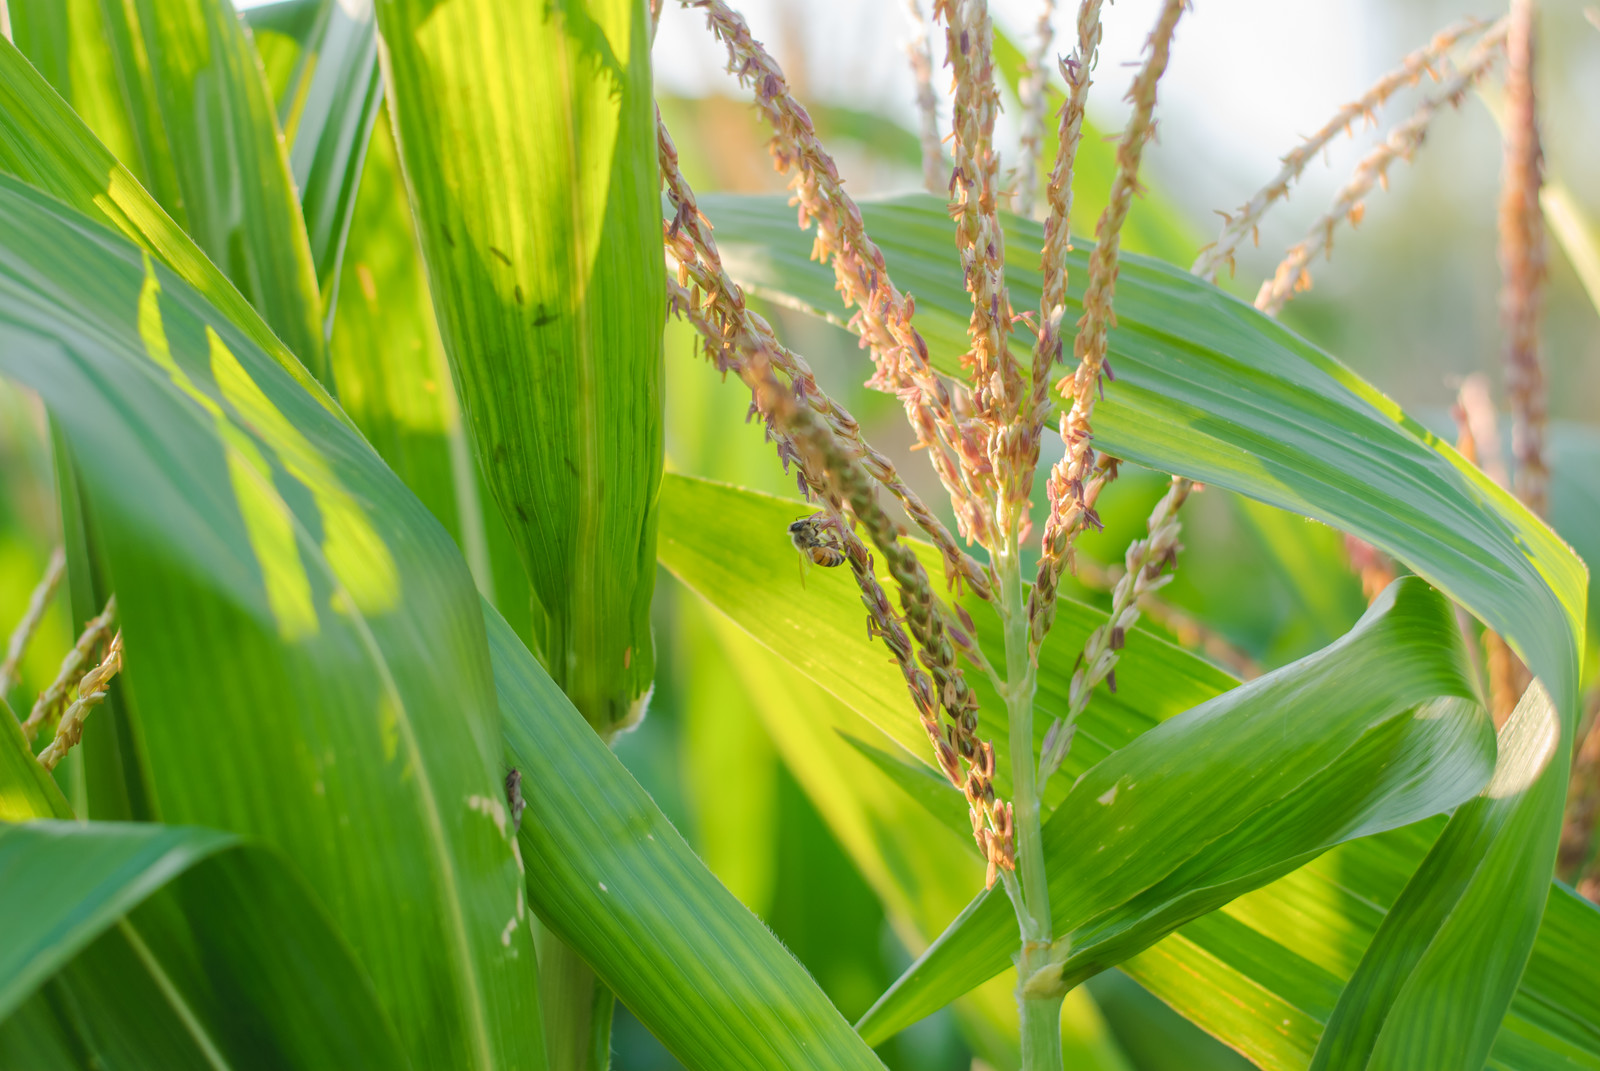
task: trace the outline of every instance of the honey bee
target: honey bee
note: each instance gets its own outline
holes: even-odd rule
[[[803,587],[808,563],[827,568],[834,568],[844,563],[846,559],[841,536],[825,513],[818,513],[789,524],[788,531],[791,542],[800,555],[800,573]]]

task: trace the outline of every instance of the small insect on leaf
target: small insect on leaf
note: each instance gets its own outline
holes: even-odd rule
[[[520,822],[526,803],[521,790],[522,776],[519,769],[513,767],[507,773],[505,779],[505,793],[511,816],[514,834],[520,832]]]

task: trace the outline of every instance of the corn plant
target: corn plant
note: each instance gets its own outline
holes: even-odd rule
[[[1562,882],[1594,867],[1593,769],[1568,785],[1584,702],[1588,573],[1546,521],[1563,495],[1539,347],[1546,211],[1574,263],[1600,263],[1570,198],[1543,174],[1533,70],[1534,4],[1445,29],[1295,150],[1187,270],[1137,253],[1142,163],[1187,2],[1164,0],[1126,94],[1132,114],[1108,152],[1085,119],[1091,95],[1122,90],[1098,63],[1102,4],[1081,0],[1058,60],[1053,0],[1024,52],[996,31],[985,0],[911,0],[923,191],[857,202],[779,63],[725,0],[683,0],[673,15],[703,21],[758,115],[787,195],[696,193],[651,76],[661,0],[287,0],[238,15],[227,0],[2,0],[0,82],[0,373],[43,400],[62,543],[24,607],[0,669],[0,795],[0,1064],[9,1067],[516,1067],[595,1071],[609,1066],[618,1000],[687,1068],[873,1068],[898,1032],[1014,969],[987,1059],[1024,1068],[1107,1067],[1071,1030],[1088,981],[1115,967],[1263,1069],[1600,1067],[1593,956],[1600,913]],[[658,564],[717,613],[713,643],[890,913],[923,936],[916,960],[853,1025],[798,961],[706,866],[613,750],[647,715],[659,663],[652,618]],[[1504,466],[1481,381],[1461,389],[1456,448],[1276,318],[1395,163],[1417,152],[1437,115],[1496,84],[1506,152],[1500,226],[1512,464]],[[1162,598],[1180,560],[1186,503],[1226,492],[1339,529],[1371,603],[1343,637],[1268,670]],[[734,378],[799,500],[665,469],[665,338],[690,330],[712,373]],[[1248,304],[1227,292],[1236,252],[1329,140],[1430,74],[1430,86]],[[774,309],[842,327],[866,350],[870,389],[898,398],[921,461],[879,446],[809,364]],[[1125,467],[1170,476],[1118,570],[1079,557]],[[58,597],[78,628],[50,680],[28,679],[24,661]],[[995,135],[1005,90],[1020,102],[1021,159],[1002,161]],[[949,73],[953,124],[942,138],[935,78]]]

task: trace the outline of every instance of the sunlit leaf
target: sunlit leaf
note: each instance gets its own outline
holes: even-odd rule
[[[73,822],[65,800],[32,756],[15,720],[0,710],[0,814],[9,825],[0,825],[0,909],[9,922],[0,941],[0,1066],[41,1069],[53,1035],[63,1049],[92,1050],[103,1067],[207,1065],[220,1058],[232,1067],[408,1065],[367,981],[307,889],[273,853],[216,830],[146,824]]]
[[[65,19],[69,81],[56,86],[159,203],[258,310],[277,335],[313,374],[326,381],[327,366],[316,271],[269,91],[255,50],[227,0],[131,0],[130,4],[95,4],[80,0],[11,0],[11,8],[38,7],[31,19]]]
[[[332,412],[338,410],[302,364],[255,309],[86,126],[10,42],[0,39],[0,171],[33,185],[94,220],[106,224],[149,252],[193,287]]]
[[[1287,876],[1194,921],[1123,965],[1127,972],[1184,1014],[1267,1069],[1304,1069],[1328,1015],[1367,943],[1444,823],[1437,821],[1337,847]],[[849,579],[814,570],[802,590],[782,528],[801,506],[762,496],[669,475],[663,492],[662,562],[749,633],[866,719],[855,739],[871,742],[870,722],[900,747],[871,746],[899,761],[926,762],[926,749],[897,672],[865,634],[859,602]],[[1600,1000],[1569,990],[1575,949],[1600,939],[1600,913],[1556,885],[1532,958],[1494,1049],[1493,1066],[1550,1066],[1559,1053],[1579,1052],[1600,1063]],[[1159,722],[1230,688],[1235,681],[1137,629],[1123,652],[1117,695],[1098,692],[1085,715],[1068,765],[1053,789]],[[1073,654],[1104,615],[1083,606],[1062,612],[1041,666],[1040,701],[1046,720],[1062,700]],[[982,710],[985,734],[1003,713],[991,695]],[[975,887],[952,865],[946,895]],[[699,518],[715,513],[719,525],[711,530]],[[980,607],[974,607],[981,632],[987,625]],[[1005,732],[994,730],[996,746],[1004,748]]]
[[[365,160],[383,93],[377,54],[377,37],[371,0],[325,0],[301,50],[292,82],[285,90],[292,98],[293,111],[284,133],[290,143],[289,163],[300,201],[326,322],[331,330],[341,278],[341,267]]]
[[[130,688],[152,809],[165,822],[203,824],[251,836],[283,851],[322,895],[336,926],[355,951],[410,1056],[422,1066],[542,1065],[531,939],[518,914],[520,878],[505,835],[489,814],[501,798],[497,721],[476,593],[448,535],[362,441],[179,278],[116,236],[8,177],[0,180],[0,370],[41,393],[72,445],[119,600]]]
[[[559,937],[581,953],[598,975],[681,1062],[696,1069],[794,1068],[838,1069],[883,1067],[796,961],[712,875],[503,621],[485,607],[508,758],[521,773],[526,807],[520,839],[531,905]]]
[[[1587,575],[1581,560],[1518,502],[1338,362],[1263,314],[1175,268],[1134,256],[1122,258],[1108,360],[1116,373],[1094,418],[1095,445],[1115,456],[1218,485],[1350,531],[1397,558],[1499,632],[1546,686],[1562,722],[1555,748],[1534,779],[1519,778],[1508,826],[1488,818],[1501,808],[1467,807],[1441,842],[1440,851],[1495,851],[1489,828],[1518,829],[1536,843],[1529,860],[1553,859],[1577,718],[1579,670],[1585,637]],[[919,194],[862,209],[898,283],[917,297],[918,319],[937,367],[958,373],[968,305],[957,261],[948,255],[952,224],[939,201]],[[836,307],[829,269],[809,260],[810,240],[792,226],[790,209],[774,198],[706,198],[701,204],[715,224],[732,274],[758,291],[822,315]],[[1494,1022],[1503,1014],[1515,991],[1516,963],[1525,957],[1545,904],[1542,882],[1532,887],[1511,871],[1487,866],[1451,895],[1499,904],[1511,923],[1504,969],[1485,969],[1469,1015]],[[1031,252],[1043,241],[1039,224],[1010,217],[1006,223],[1010,296],[1020,309],[1037,303],[1039,278]],[[1086,273],[1086,250],[1073,254],[1066,320],[1077,318]],[[1487,1050],[1467,1053],[1466,1066],[1488,1056]]]
[[[445,345],[478,459],[528,571],[545,618],[538,642],[550,672],[596,728],[609,733],[639,715],[655,669],[648,613],[654,578],[655,501],[662,461],[661,354],[665,302],[646,8],[629,0],[524,5],[472,0],[442,6],[423,0],[404,0],[379,6],[388,98]]]

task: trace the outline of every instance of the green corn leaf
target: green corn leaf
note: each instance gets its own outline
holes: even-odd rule
[[[1282,875],[1337,843],[1405,825],[1455,807],[1485,785],[1495,758],[1489,729],[1447,602],[1414,578],[1395,582],[1348,635],[1328,648],[1168,720],[1086,772],[1045,823],[1044,844],[1051,880],[1055,935],[1071,950],[1058,973],[1072,986],[1142,950],[1184,923]],[[1005,969],[1016,942],[1014,918],[1005,897],[989,893],[974,903],[861,1021],[869,1040],[886,1035],[936,1009],[974,980]]]
[[[930,744],[910,710],[904,682],[882,646],[868,641],[859,592],[846,570],[811,570],[802,582],[797,557],[785,533],[788,522],[811,511],[805,504],[669,473],[663,484],[660,560],[669,571],[863,717],[908,754],[931,763]],[[1081,721],[1065,774],[1051,781],[1045,803],[1059,803],[1074,776],[1155,725],[1226,690],[1233,682],[1225,673],[1141,630],[1129,635],[1123,658],[1134,658],[1139,670],[1120,674],[1117,694],[1098,694]],[[1060,614],[1050,647],[1063,652],[1061,664],[1042,664],[1034,732],[1041,741],[1052,717],[1065,714],[1072,661],[1103,616],[1074,604],[1074,612]],[[1005,707],[981,673],[966,674],[981,702],[984,738],[992,740],[997,752],[996,790],[1004,798],[1010,790]],[[986,603],[969,599],[965,604],[985,637],[1000,636],[999,619]]]
[[[1542,824],[1560,822],[1565,795],[1542,800],[1542,809],[1520,805],[1527,788],[1551,784],[1538,776],[1558,746],[1560,721],[1542,686],[1534,681],[1501,733],[1502,759],[1486,792],[1458,813],[1382,924],[1333,1012],[1311,1064],[1312,1070],[1429,1067],[1480,1068],[1499,1028],[1499,1022],[1473,1016],[1474,992],[1496,984],[1515,987],[1525,962],[1518,950],[1532,945],[1539,919],[1525,912],[1502,913],[1506,888],[1516,892],[1512,904],[1549,894],[1545,878],[1553,863],[1553,846],[1537,835]],[[1508,926],[1530,931],[1507,933]]]
[[[76,210],[126,236],[183,278],[329,410],[343,417],[317,382],[256,310],[116,158],[9,41],[0,39],[0,170],[42,190]]]
[[[1519,504],[1353,373],[1270,318],[1183,272],[1140,256],[1123,258],[1108,354],[1116,375],[1096,411],[1095,446],[1117,457],[1221,486],[1351,532],[1395,556],[1504,635],[1545,682],[1565,719],[1574,711],[1579,643],[1584,633],[1586,574],[1582,562]],[[953,249],[953,227],[942,203],[924,194],[862,206],[863,216],[897,283],[916,297],[917,323],[940,370],[958,376],[970,306]],[[731,275],[752,290],[824,316],[838,305],[831,270],[810,260],[811,239],[794,228],[793,214],[782,197],[704,197]],[[1006,215],[1008,285],[1016,308],[1038,307],[1040,224]],[[1087,274],[1087,248],[1072,254],[1066,322],[1076,321]]]
[[[1242,896],[1122,964],[1130,975],[1192,1020],[1270,1071],[1305,1069],[1341,987],[1443,824],[1437,820],[1338,847],[1276,882]],[[662,563],[743,629],[866,720],[852,736],[895,760],[928,763],[928,747],[910,710],[898,672],[864,631],[858,597],[850,578],[814,569],[802,589],[783,529],[806,506],[670,474],[663,486]],[[1557,884],[1520,988],[1494,1045],[1491,1067],[1557,1067],[1570,1055],[1600,1067],[1600,996],[1600,977],[1577,950],[1600,940],[1600,913]],[[1160,722],[1233,688],[1237,681],[1137,628],[1126,639],[1116,695],[1098,691],[1083,718],[1064,772],[1052,782],[1050,802],[1080,773]],[[1042,722],[1063,709],[1073,657],[1105,615],[1089,608],[1065,603],[1041,661],[1038,705]],[[1003,707],[977,674],[968,674],[983,699],[982,730],[1004,751]],[[926,876],[907,886],[910,872],[899,866],[884,872],[912,897],[928,896]],[[951,863],[945,897],[974,887],[973,873]],[[983,634],[994,627],[981,604],[968,603]],[[852,852],[869,875],[875,853]],[[1572,988],[1571,978],[1592,976],[1597,986]],[[714,532],[701,521],[708,514],[719,517]],[[931,568],[937,558],[921,547]]]
[[[326,0],[309,34],[290,84],[285,88],[293,108],[283,129],[290,146],[289,163],[298,193],[327,326],[331,330],[341,278],[341,266],[369,143],[383,94],[377,54],[377,38],[371,0]]]
[[[279,127],[288,135],[291,128],[289,122],[294,96],[290,90],[299,87],[298,76],[302,54],[318,23],[325,5],[325,0],[282,0],[252,7],[240,13],[250,31],[274,100],[278,104]]]
[[[486,606],[485,611],[508,759],[521,773],[526,807],[519,836],[529,898],[541,919],[588,961],[599,977],[684,1065],[702,1070],[761,1068],[819,1069],[882,1068],[881,1064],[787,951],[705,868],[647,794],[596,735],[503,620]]]
[[[356,204],[346,256],[350,285],[339,288],[330,355],[341,390],[340,404],[384,460],[448,530],[477,574],[484,551],[474,471],[419,257],[392,136],[386,126],[375,129]]]
[[[421,1066],[543,1066],[532,944],[518,911],[520,880],[509,842],[489,814],[501,798],[497,715],[475,591],[449,537],[361,439],[181,279],[117,236],[9,177],[0,182],[0,371],[39,391],[69,439],[117,594],[129,665],[121,680],[134,700],[142,769],[153,812],[165,822],[207,825],[254,837],[282,851],[323,895],[334,923],[356,953],[411,1059]]]
[[[67,763],[65,783],[69,786],[74,813],[85,819],[120,821],[154,821],[144,773],[139,766],[128,691],[114,679],[104,700],[94,709],[94,731],[86,734]],[[99,535],[90,504],[81,491],[77,465],[70,444],[55,422],[51,426],[51,447],[55,462],[56,488],[61,510],[71,625],[74,634],[101,612],[113,591]]]
[[[0,944],[0,1066],[39,1069],[52,1065],[44,1052],[55,1034],[69,1068],[85,1063],[67,1051],[93,1052],[100,1067],[189,1066],[300,1066],[409,1065],[367,981],[305,887],[271,852],[216,830],[123,823],[74,823],[66,801],[32,754],[14,717],[0,705],[0,822],[0,837],[0,909],[9,922]]]
[[[181,1026],[172,1041],[231,1067],[409,1065],[364,976],[302,884],[269,851],[245,845],[228,833],[192,827],[43,820],[0,827],[0,865],[7,877],[0,898],[8,923],[0,957],[0,1020],[51,977],[87,1011],[77,1030],[85,1047],[109,1050],[111,1066],[135,1066],[150,1050],[125,1041],[144,1026],[135,1016]],[[4,1058],[24,1041],[13,1034],[26,1024],[0,1024],[0,1060],[13,1067],[35,1066]]]
[[[1108,359],[1117,374],[1095,416],[1095,444],[1112,455],[1224,487],[1339,527],[1393,555],[1498,631],[1547,687],[1562,727],[1535,777],[1515,777],[1516,791],[1506,804],[1465,808],[1439,843],[1440,853],[1495,853],[1494,830],[1533,838],[1526,862],[1553,861],[1577,717],[1578,677],[1585,640],[1587,575],[1581,560],[1522,506],[1348,369],[1263,314],[1179,270],[1144,258],[1124,257],[1120,265],[1116,329],[1111,332]],[[939,201],[919,194],[863,209],[900,285],[913,292],[934,363],[949,374],[958,374],[968,304],[956,260],[949,256],[953,228]],[[732,274],[758,291],[817,312],[833,307],[831,272],[809,260],[810,240],[787,224],[788,208],[774,198],[722,198],[702,204],[718,228]],[[1465,915],[1478,904],[1497,903],[1510,923],[1508,955],[1486,964],[1470,1015],[1497,1022],[1516,993],[1516,981],[1546,902],[1544,887],[1507,868],[1483,865],[1449,893]],[[1006,237],[1011,297],[1020,309],[1038,304],[1039,280],[1032,252],[1043,242],[1039,224],[1010,217]],[[1075,320],[1086,277],[1086,252],[1074,253],[1067,321]],[[1480,1047],[1464,1052],[1459,1066],[1474,1068],[1489,1054]],[[1433,986],[1429,1008],[1448,1004],[1447,987]],[[1416,885],[1414,896],[1448,895]]]
[[[647,615],[654,579],[655,502],[662,463],[661,362],[665,301],[646,9],[630,0],[513,5],[477,0],[442,6],[422,0],[381,4],[378,12],[390,104],[442,334],[479,462],[523,559],[544,617],[540,646],[551,674],[595,727],[608,734],[641,714],[655,662]]]
[[[55,85],[159,203],[258,310],[277,335],[314,375],[326,381],[327,367],[317,275],[269,91],[257,54],[228,0],[134,0],[127,4],[99,4],[77,0],[13,0],[12,8],[39,7],[29,18],[65,20],[72,79]]]

